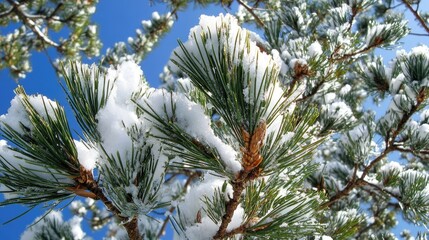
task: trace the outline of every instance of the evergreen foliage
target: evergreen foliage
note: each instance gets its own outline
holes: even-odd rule
[[[179,42],[170,59],[162,88],[150,88],[138,64],[162,35],[168,31],[179,10],[187,6],[187,1],[166,1],[173,11],[164,15],[152,14],[153,19],[142,23],[144,31],[137,31],[137,36],[126,43],[119,43],[102,58],[100,64],[89,66],[76,61],[63,61],[59,68],[64,81],[62,86],[82,132],[79,140],[73,140],[64,109],[59,104],[40,95],[28,95],[19,87],[7,113],[0,116],[0,134],[6,140],[0,140],[0,190],[6,198],[0,205],[20,203],[32,207],[48,203],[49,211],[22,235],[22,239],[83,239],[87,237],[80,228],[80,221],[90,212],[93,230],[109,224],[108,239],[150,239],[162,237],[168,223],[172,225],[178,239],[397,239],[393,232],[400,214],[408,223],[426,227],[429,222],[429,184],[428,165],[429,143],[429,47],[422,45],[408,51],[400,50],[388,65],[374,51],[378,48],[390,49],[411,32],[403,15],[397,11],[398,5],[411,13],[429,35],[428,13],[418,12],[421,1],[330,0],[305,2],[292,0],[248,1],[237,0],[239,7],[237,15],[201,16],[199,25],[191,29],[187,42]],[[43,50],[48,45],[55,47],[69,60],[80,59],[79,50],[94,56],[99,43],[88,21],[95,2],[87,1],[77,4],[53,1],[18,2],[9,0],[0,5],[2,23],[7,24],[14,19],[23,24],[23,32],[0,39],[0,46],[11,47],[18,57],[12,63],[3,49],[2,64],[18,76],[27,71],[29,51],[38,43]],[[47,28],[59,29],[67,24],[75,37],[58,44],[38,32],[45,23]],[[86,197],[86,202],[72,201],[71,206],[74,217],[66,223],[54,208],[64,200],[75,196]],[[376,102],[385,101],[390,104],[380,118],[365,106],[368,99]],[[243,23],[255,23],[263,36],[242,28]],[[35,34],[33,39],[24,38],[27,27]],[[426,239],[427,230],[417,235],[416,239]],[[404,230],[400,237],[411,239],[411,234]],[[401,153],[399,160],[392,153]]]

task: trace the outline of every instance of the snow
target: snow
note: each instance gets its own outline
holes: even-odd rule
[[[400,176],[402,180],[403,187],[399,189],[405,190],[405,191],[410,188],[414,185],[420,181],[417,180],[424,180],[426,183],[429,179],[429,175],[427,173],[418,171],[411,169],[407,169],[407,170],[400,173]],[[427,185],[422,188],[418,189],[416,196],[411,196],[414,198],[420,198],[420,197],[426,200],[427,201],[429,201],[429,185]],[[424,185],[420,184],[416,186],[422,187]],[[401,192],[402,195],[405,192]]]
[[[353,88],[348,84],[345,85],[340,89],[339,94],[343,96],[347,95],[351,90]]]
[[[82,217],[74,216],[73,217],[73,218],[69,220],[69,224],[71,228],[71,232],[74,237],[74,239],[79,240],[84,238],[85,234],[82,229],[81,227],[81,223],[83,219]]]
[[[5,200],[11,199],[19,197],[19,195],[12,193],[7,192],[12,190],[11,189],[4,185],[1,185],[0,183],[0,192],[3,191],[3,196]],[[2,141],[1,139],[0,141]]]
[[[394,173],[397,174],[403,172],[403,167],[400,163],[393,161],[391,161],[387,163],[383,165],[382,165],[378,172],[382,175],[384,175],[388,176]]]
[[[422,45],[412,48],[410,53],[408,54],[411,55],[422,55],[427,59],[429,59],[429,47],[425,45]]]
[[[329,236],[324,235],[320,236],[314,236],[315,238],[315,240],[334,240]]]
[[[41,165],[39,162],[34,162],[34,160],[29,159],[21,154],[12,150],[5,140],[0,140],[0,157],[1,155],[0,161],[1,161],[11,166],[8,167],[19,169],[25,169],[35,176],[51,181],[67,183],[73,183],[73,180],[67,177],[65,177],[63,173],[59,173],[51,169],[47,170],[46,166]],[[7,198],[15,197],[16,195],[8,193],[4,195]],[[2,168],[0,165],[0,172],[4,170]],[[27,190],[31,190],[32,188],[28,186]]]
[[[48,229],[48,232],[55,231],[55,230],[50,228],[49,222],[56,222],[59,226],[67,227],[70,231],[72,235],[74,240],[79,240],[84,239],[85,235],[82,229],[80,224],[82,220],[82,217],[75,216],[67,222],[64,222],[62,214],[60,211],[56,211],[54,210],[47,214],[41,221],[39,216],[33,223],[35,225],[31,225],[21,234],[21,240],[33,240],[37,235],[42,233],[46,234]],[[55,232],[49,236],[55,235],[59,233]]]
[[[295,69],[296,65],[299,64],[301,66],[307,66],[308,64],[306,60],[302,58],[294,58],[290,60],[289,65],[291,69]]]
[[[388,111],[402,115],[403,114],[411,109],[411,104],[407,96],[403,94],[397,94],[393,96],[393,99],[390,104],[388,108]]]
[[[336,98],[336,94],[332,92],[324,94],[323,98],[325,103],[328,104],[329,104],[333,103]]]
[[[138,65],[131,61],[124,61],[116,70],[112,67],[107,71],[106,78],[112,85],[112,89],[106,104],[97,114],[96,118],[98,121],[97,129],[101,136],[103,149],[109,155],[116,155],[118,152],[122,157],[122,159],[127,159],[127,154],[130,154],[130,150],[132,145],[132,138],[129,134],[129,129],[135,126],[141,126],[141,122],[136,113],[136,106],[132,101],[135,95],[143,92],[148,89],[148,85],[143,79],[143,75],[142,71]]]
[[[382,35],[380,34],[384,32],[388,29],[390,29],[393,27],[392,24],[381,24],[381,23],[374,26],[369,26],[366,37],[366,46],[370,46],[376,42],[374,40],[377,38],[375,37]]]
[[[151,28],[152,26],[152,21],[148,20],[143,20],[141,23],[144,29],[146,30]],[[140,33],[141,35],[141,32]]]
[[[402,60],[400,64],[402,72],[406,75],[408,81],[412,82],[416,81],[421,87],[428,85],[428,80],[427,76],[416,74],[422,79],[408,79],[417,75],[412,73],[416,71],[415,69],[418,64],[419,72],[424,71],[429,68],[429,47],[425,45],[415,47],[410,50],[409,54],[404,51],[397,51],[397,59]]]
[[[216,233],[219,228],[219,226],[214,223],[209,217],[206,216],[201,218],[201,223],[198,223],[187,228],[185,233],[187,238],[188,239],[190,239],[211,240],[212,238]]]
[[[244,79],[248,79],[249,76],[250,82],[243,81],[243,89],[250,90],[246,93],[248,102],[252,103],[256,101],[261,101],[264,94],[258,95],[259,89],[263,88],[263,81],[266,77],[266,71],[275,71],[277,75],[280,67],[274,60],[272,56],[260,50],[256,41],[248,38],[252,35],[246,30],[239,26],[236,18],[229,14],[225,15],[221,14],[217,17],[202,15],[198,26],[193,27],[190,31],[188,39],[183,46],[195,60],[201,63],[200,67],[202,71],[207,73],[209,78],[213,78],[212,73],[213,69],[208,69],[208,59],[207,55],[218,56],[225,53],[235,66],[242,65],[245,75]],[[172,62],[175,61],[184,66],[185,63],[181,60],[185,55],[180,46],[173,51],[169,65],[173,72],[179,71],[179,68]]]
[[[323,52],[322,47],[318,41],[316,41],[312,43],[308,48],[308,55],[311,57],[315,57],[319,56],[324,53]]]
[[[155,20],[159,20],[160,18],[160,16],[158,12],[156,11],[155,10],[152,14],[152,18]]]
[[[273,56],[273,60],[279,67],[280,65],[280,74],[285,75],[289,69],[288,65],[283,61],[278,50],[274,49],[271,52],[272,58]]]
[[[417,137],[422,140],[427,140],[429,137],[429,124],[423,123],[425,124],[420,125],[417,132]]]
[[[429,119],[429,109],[425,109],[421,111],[420,114],[420,121],[428,121]]]
[[[220,138],[216,136],[211,126],[211,120],[210,116],[205,115],[204,110],[201,106],[189,100],[184,94],[178,93],[169,93],[162,89],[158,89],[153,91],[147,99],[139,101],[140,106],[150,106],[157,114],[165,119],[175,116],[175,123],[182,129],[195,139],[211,147],[215,148],[220,156],[221,160],[226,164],[227,170],[234,173],[238,173],[241,169],[241,165],[237,158],[238,154],[231,146],[223,142]],[[162,134],[153,129],[152,134],[156,135]],[[173,106],[170,104],[174,104],[175,111],[173,114]],[[150,122],[155,120],[148,117]]]
[[[0,128],[4,129],[6,124],[7,125],[19,133],[22,134],[29,133],[20,125],[22,124],[23,126],[31,131],[34,128],[30,121],[29,116],[24,106],[23,101],[24,96],[20,95],[16,95],[11,101],[11,105],[8,110],[7,113],[0,116]],[[49,115],[55,121],[54,109],[57,109],[59,107],[56,102],[53,101],[44,96],[40,95],[31,95],[27,97],[29,102],[32,105],[37,114],[46,120]]]
[[[179,215],[181,222],[186,225],[185,232],[186,236],[190,239],[210,239],[216,233],[219,228],[219,226],[212,221],[206,214],[204,209],[207,208],[202,200],[206,197],[212,199],[217,188],[221,189],[224,183],[228,179],[221,178],[211,175],[208,172],[200,183],[191,186],[192,190],[187,193],[182,202],[179,203],[178,208],[181,214]],[[232,220],[227,229],[230,230],[239,226],[242,224],[244,216],[244,211],[240,205],[239,205],[235,211]],[[225,201],[229,200],[233,193],[232,186],[228,184],[225,194]],[[201,215],[201,223],[195,222],[199,210]]]
[[[86,214],[87,213],[87,209],[86,208],[80,200],[76,200],[71,202],[70,207],[71,211],[75,212],[76,213],[77,213],[82,216]],[[89,204],[88,206],[90,206]]]
[[[90,33],[95,35],[97,32],[97,25],[90,25],[89,24],[88,29]]]
[[[74,140],[75,145],[77,150],[79,163],[87,170],[91,170],[95,168],[96,166],[97,159],[99,158],[99,154],[97,150],[86,145],[81,141],[78,141]]]
[[[352,130],[348,132],[349,139],[348,137],[348,139],[353,142],[355,142],[359,140],[360,139],[368,139],[369,135],[368,129],[366,125],[361,124],[357,126]]]
[[[330,104],[326,104],[322,105],[321,110],[325,115],[329,118],[340,120],[344,120],[346,119],[351,122],[354,122],[355,120],[353,113],[350,107],[344,102],[340,100],[336,100]]]
[[[400,73],[400,74],[391,80],[390,84],[389,89],[392,94],[395,94],[399,92],[401,86],[405,79],[405,77],[403,73]]]

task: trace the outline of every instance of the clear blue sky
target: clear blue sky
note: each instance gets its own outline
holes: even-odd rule
[[[159,4],[154,7],[150,7],[149,1],[135,0],[130,0],[126,1],[102,1],[98,4],[96,13],[93,18],[95,22],[99,24],[100,37],[104,44],[102,53],[116,42],[121,41],[126,41],[128,37],[135,35],[135,29],[140,27],[141,20],[146,20],[151,18],[152,11],[157,10],[162,14],[166,12],[165,7]],[[219,6],[206,9],[191,7],[185,13],[180,11],[178,20],[175,24],[172,31],[164,38],[153,52],[143,61],[141,65],[147,79],[153,87],[159,84],[158,76],[169,57],[171,52],[177,45],[177,39],[186,40],[190,28],[198,23],[198,17],[202,14],[217,15],[221,12],[225,12],[225,9]],[[45,53],[34,53],[31,59],[33,70],[25,79],[18,82],[23,85],[29,94],[40,93],[58,101],[67,108],[69,118],[73,120],[73,115],[69,108],[65,99],[65,95],[58,84],[58,80],[50,65],[47,57]],[[6,225],[1,225],[4,222],[12,218],[25,211],[24,207],[15,205],[7,207],[1,208],[0,207],[0,239],[19,239],[20,234],[24,231],[25,227],[44,211],[39,208],[32,211],[18,220]],[[0,73],[0,115],[6,112],[14,95],[13,90],[17,85],[15,81],[10,77],[8,71],[2,70]],[[428,38],[411,37],[407,39],[405,48],[408,50],[420,43],[427,42]],[[86,232],[95,239],[101,239],[101,235],[94,235],[90,230]],[[7,33],[10,29],[0,28],[2,34]],[[71,128],[78,130],[78,127],[74,121]],[[384,59],[390,59],[395,55],[391,54]],[[50,55],[54,56],[55,52],[50,50]],[[165,238],[167,239],[171,238],[171,234]],[[94,59],[86,62],[98,61]],[[63,213],[68,213],[67,208]],[[81,225],[86,226],[85,222]]]

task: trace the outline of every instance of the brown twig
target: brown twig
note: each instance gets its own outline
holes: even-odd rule
[[[262,156],[260,154],[260,150],[262,146],[266,130],[266,124],[263,120],[255,129],[252,134],[248,133],[243,127],[241,130],[242,138],[245,146],[240,148],[242,155],[242,162],[243,170],[236,176],[232,182],[233,194],[232,198],[226,203],[225,214],[223,215],[221,224],[217,232],[212,239],[218,240],[219,239],[223,239],[227,236],[231,236],[236,233],[245,231],[245,227],[239,228],[227,233],[227,228],[232,219],[234,212],[239,204],[240,204],[241,196],[248,182],[257,178],[262,170],[259,167],[263,160]]]
[[[384,40],[382,39],[376,39],[374,43],[373,44],[362,49],[358,51],[342,55],[342,56],[335,58],[330,59],[333,61],[341,61],[355,56],[361,54],[365,53],[383,44]]]
[[[142,238],[139,231],[138,226],[138,221],[136,216],[132,218],[131,219],[123,216],[118,208],[116,208],[110,200],[106,197],[96,181],[92,181],[85,183],[85,185],[88,189],[89,190],[96,195],[98,199],[102,201],[109,211],[115,214],[115,216],[119,218],[120,221],[124,223],[123,225],[127,231],[128,235],[131,240],[141,240]]]
[[[107,197],[103,192],[98,183],[94,180],[92,172],[85,169],[81,166],[80,169],[80,175],[74,179],[76,183],[76,187],[72,188],[68,188],[68,190],[72,191],[76,194],[85,197],[90,197],[96,200],[101,200],[108,210],[114,214],[118,219],[122,221],[130,239],[133,240],[142,240],[138,227],[138,220],[136,216],[130,218],[124,217],[119,209],[115,207],[111,201]]]
[[[238,179],[244,179],[243,181],[239,181],[235,182],[232,184],[233,190],[233,196],[227,204],[226,207],[226,212],[224,216],[222,217],[222,221],[220,226],[217,232],[213,238],[215,240],[219,240],[224,238],[226,234],[227,227],[231,221],[233,216],[234,212],[239,204],[240,203],[241,195],[244,189],[245,189],[246,179],[248,174],[244,171],[242,171],[237,178]]]
[[[418,22],[420,23],[427,33],[429,33],[429,28],[416,10],[414,10],[410,3],[406,0],[402,0],[402,1],[405,5],[412,13],[415,17]]]
[[[245,3],[240,0],[237,0],[237,2],[247,10],[254,18],[257,24],[261,27],[265,28],[265,25],[260,18],[256,15],[254,11],[253,11],[254,9],[250,7]]]
[[[411,153],[415,155],[422,154],[429,154],[429,150],[421,150],[417,151],[410,148],[405,148],[399,145],[394,144],[394,149],[400,152],[407,153]]]
[[[354,6],[352,8],[352,14],[350,18],[349,25],[349,26],[347,30],[347,31],[351,31],[353,22],[358,14],[361,10],[361,8]]]
[[[365,185],[369,186],[379,191],[380,192],[387,194],[394,198],[395,198],[399,201],[401,201],[401,197],[396,194],[394,194],[394,193],[375,184],[369,182],[365,180],[360,180],[362,181],[366,184]]]
[[[415,33],[411,32],[410,34],[409,32],[409,35],[420,36],[428,37],[429,35],[429,34],[419,33]]]
[[[247,232],[252,232],[265,229],[271,225],[271,223],[264,224],[253,229],[248,229],[250,225],[249,226],[249,221],[246,221],[245,223],[234,229],[230,231],[225,233],[224,238],[229,238],[234,236],[238,234],[243,234]]]
[[[330,206],[337,201],[350,193],[350,191],[354,189],[357,179],[357,174],[358,166],[359,165],[355,164],[353,174],[350,180],[347,184],[346,187],[335,195],[330,198],[329,201],[321,205],[320,208],[323,209]]]

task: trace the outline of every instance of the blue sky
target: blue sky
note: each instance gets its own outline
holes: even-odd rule
[[[128,37],[135,35],[135,29],[140,27],[141,20],[146,20],[151,18],[152,11],[157,10],[162,14],[167,11],[164,6],[159,4],[153,7],[150,7],[149,1],[132,0],[126,1],[100,1],[93,19],[99,26],[100,36],[104,45],[102,53],[116,42],[121,41],[126,41]],[[202,14],[217,15],[221,12],[225,12],[225,9],[219,6],[212,6],[208,8],[191,7],[185,12],[180,12],[178,21],[175,24],[172,31],[162,40],[155,50],[148,55],[141,65],[147,79],[153,87],[158,86],[160,82],[158,77],[167,61],[172,51],[177,45],[177,39],[186,40],[190,28],[198,23],[198,17]],[[19,83],[25,87],[27,93],[31,94],[40,93],[58,101],[67,109],[69,118],[73,120],[73,115],[68,106],[63,92],[58,82],[59,81],[52,69],[46,54],[47,53],[33,53],[31,60],[33,68],[32,72],[28,74],[26,79],[20,80]],[[0,239],[19,239],[20,234],[24,231],[25,227],[44,211],[39,208],[31,212],[18,220],[6,225],[1,225],[4,222],[23,212],[26,208],[20,206],[15,205],[7,207],[1,208],[0,207]],[[6,112],[9,107],[9,104],[14,95],[13,90],[17,85],[5,69],[0,72],[0,115]],[[407,39],[405,49],[409,50],[411,48],[422,42],[427,42],[427,38],[412,37]],[[0,28],[1,35],[11,30],[9,29]],[[79,130],[78,126],[72,120],[72,129]],[[384,59],[391,59],[394,55],[390,54]],[[55,52],[49,50],[49,55],[54,56]],[[97,62],[97,58],[85,62]],[[88,235],[94,235],[89,230]],[[94,239],[100,238],[99,234]],[[69,213],[66,208],[65,213]]]

